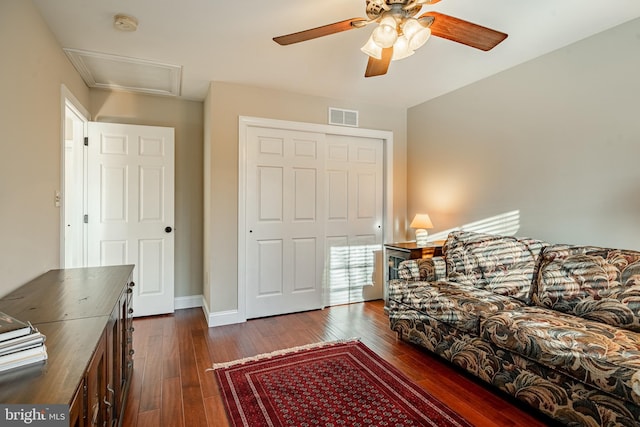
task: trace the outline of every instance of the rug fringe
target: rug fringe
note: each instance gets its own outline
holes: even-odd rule
[[[250,362],[267,359],[282,355],[294,353],[305,350],[346,343],[360,341],[360,337],[353,337],[351,338],[341,339],[333,341],[312,343],[310,344],[274,351],[269,353],[265,353],[227,362],[214,363],[211,368],[206,369],[206,371],[221,369],[243,364]]]

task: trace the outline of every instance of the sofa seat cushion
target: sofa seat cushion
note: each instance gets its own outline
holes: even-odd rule
[[[390,310],[390,319],[391,329],[399,333],[401,339],[420,345],[487,382],[514,396],[560,422],[556,425],[581,426],[637,426],[640,419],[640,406],[619,398],[603,391],[590,387],[575,379],[512,352],[504,350],[485,340],[466,334],[461,334],[456,329],[419,314],[412,310],[402,311]]]
[[[535,304],[581,317],[640,332],[640,251],[609,249],[584,246],[552,245],[546,248],[541,257],[540,268],[533,298]]]
[[[447,266],[447,280],[470,285],[498,294],[510,296],[521,300],[526,303],[530,303],[531,288],[540,252],[546,243],[533,239],[460,231],[450,233],[443,249]]]
[[[498,313],[486,319],[481,325],[481,337],[504,349],[521,355],[585,383],[631,402],[640,403],[640,397],[633,390],[632,376],[640,370],[640,334],[627,330],[538,307],[522,307],[517,309]]]
[[[397,281],[389,285],[389,298],[401,304],[425,314],[434,319],[446,323],[463,331],[478,335],[480,322],[492,314],[502,310],[508,310],[523,307],[523,303],[515,299],[471,286],[444,281],[432,282],[403,282]]]

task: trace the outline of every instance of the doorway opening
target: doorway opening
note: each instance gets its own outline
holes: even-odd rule
[[[61,191],[55,195],[60,211],[60,264],[62,268],[90,267],[129,264],[135,265],[133,279],[136,284],[133,296],[137,316],[172,313],[174,309],[174,217],[175,145],[174,128],[113,123],[91,122],[89,114],[67,88],[63,86],[61,100],[62,122]]]
[[[84,143],[87,132],[87,126],[90,118],[89,114],[67,88],[63,84],[62,89],[62,134],[62,191],[60,195],[61,206],[61,266],[64,268],[87,267],[87,225],[84,220],[87,209],[86,203],[87,197],[86,173],[87,155]]]

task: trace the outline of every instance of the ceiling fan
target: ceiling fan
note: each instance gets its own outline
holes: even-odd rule
[[[369,56],[365,77],[377,76],[386,74],[391,61],[406,58],[426,42],[430,35],[440,37],[485,51],[492,49],[506,38],[507,34],[441,13],[430,11],[418,16],[424,5],[437,3],[441,0],[366,0],[366,13],[368,18],[353,18],[315,28],[273,38],[279,45],[287,45],[325,36],[357,28],[361,28],[377,22],[378,26],[373,31],[368,42],[360,49]]]

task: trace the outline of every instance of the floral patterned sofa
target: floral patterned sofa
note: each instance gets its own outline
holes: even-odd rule
[[[400,279],[389,284],[389,308],[390,326],[402,339],[422,346],[566,425],[605,426],[640,426],[640,252],[584,246],[549,244],[538,240],[457,231],[450,234],[444,246],[442,258],[405,261],[400,266]]]

